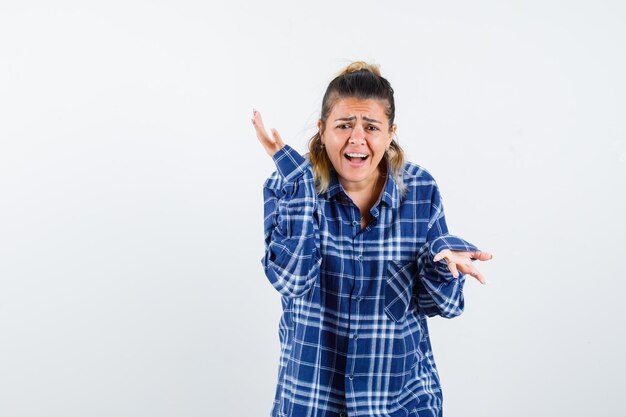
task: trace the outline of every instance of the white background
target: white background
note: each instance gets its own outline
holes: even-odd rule
[[[450,231],[494,254],[494,260],[477,264],[488,280],[487,287],[468,277],[465,313],[454,320],[430,319],[433,345],[444,388],[444,408],[446,417],[617,416],[626,414],[623,396],[625,364],[623,263],[626,201],[626,76],[626,7],[621,1],[349,1],[284,2],[128,1],[55,2],[3,1],[0,7],[0,414],[4,417],[269,416],[278,371],[280,297],[265,278],[260,261],[263,254],[262,183],[275,167],[256,139],[250,120],[253,106],[261,111],[268,128],[276,127],[287,142],[303,153],[315,129],[325,87],[352,59],[377,63],[396,91],[398,137],[410,160],[428,168],[441,186]]]

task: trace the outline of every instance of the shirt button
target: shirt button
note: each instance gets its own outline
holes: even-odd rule
[[[346,413],[344,412],[340,412],[339,415],[339,417],[346,417]]]
[[[358,334],[354,334],[353,337],[353,339],[356,339],[354,340],[358,339]]]
[[[358,255],[357,259],[360,261],[364,260],[363,259],[363,256],[362,255]]]
[[[355,228],[358,224],[358,222],[357,221],[353,221],[352,224]]]
[[[348,377],[350,380],[353,380],[353,376],[354,378],[353,374],[349,374]]]
[[[357,302],[359,302],[363,299],[362,298],[361,296],[357,296],[356,299]]]

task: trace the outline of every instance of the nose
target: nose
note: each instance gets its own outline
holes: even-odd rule
[[[364,144],[365,142],[365,133],[363,127],[357,124],[353,130],[351,135],[350,138],[350,143],[353,144]]]

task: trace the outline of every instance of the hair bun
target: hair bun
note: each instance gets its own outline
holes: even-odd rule
[[[367,70],[379,77],[381,77],[380,69],[379,65],[372,64],[362,61],[355,61],[350,64],[343,70],[338,74],[339,76],[360,71],[363,70]]]

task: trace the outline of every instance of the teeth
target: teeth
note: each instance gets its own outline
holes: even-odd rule
[[[356,153],[347,153],[348,156],[353,157],[359,157],[364,158],[368,156],[366,154]]]

